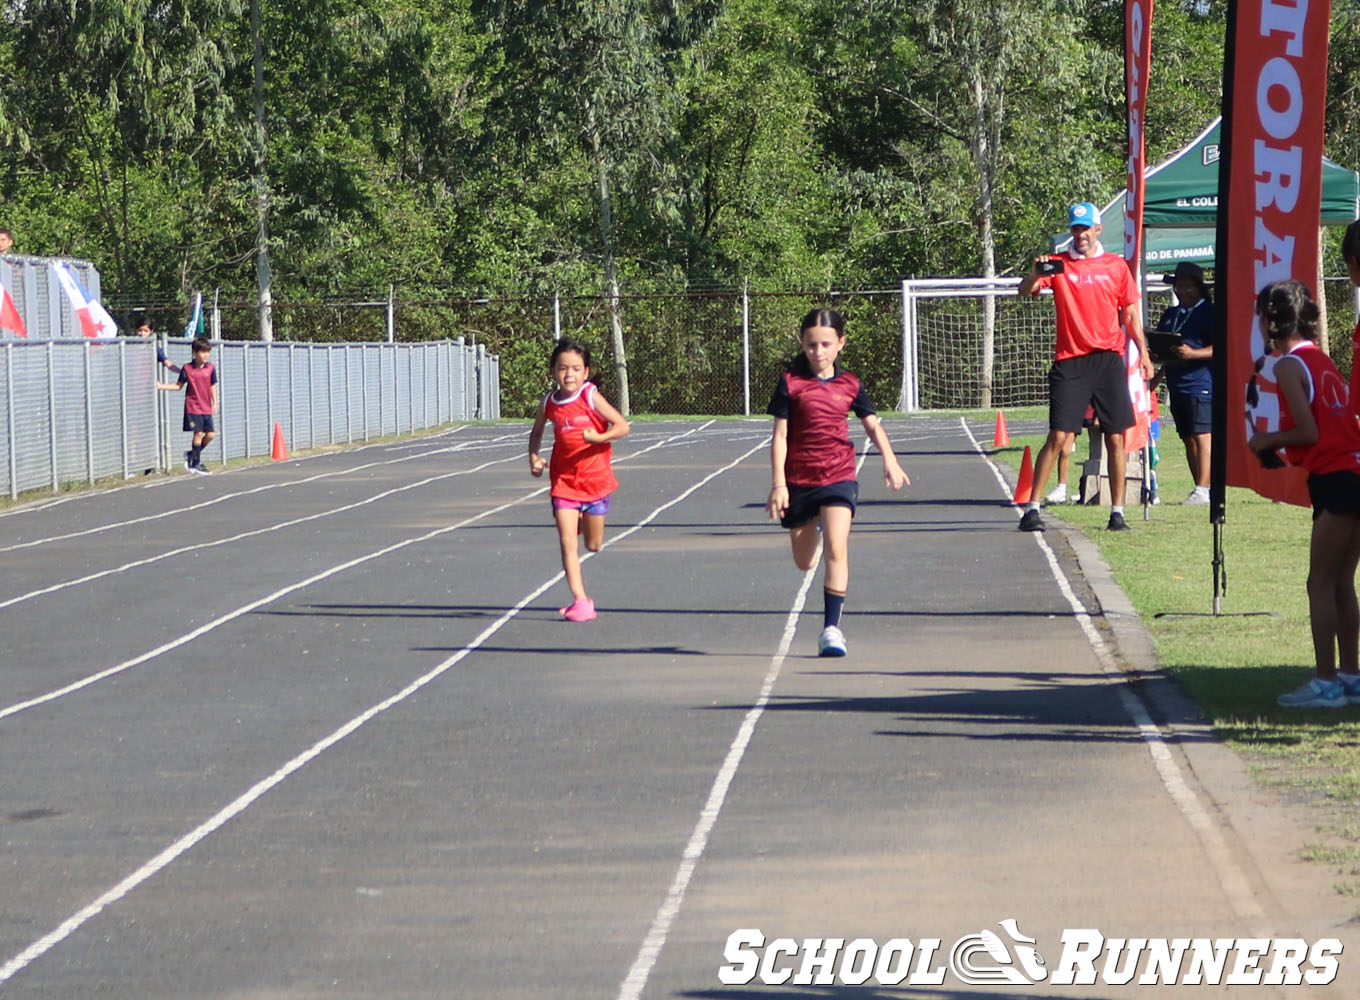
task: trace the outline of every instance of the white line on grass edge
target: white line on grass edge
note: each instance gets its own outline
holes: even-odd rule
[[[0,967],[0,984],[5,982],[56,946],[109,906],[123,898],[215,832],[301,768],[381,714],[427,686],[477,649],[509,622],[530,603],[563,578],[560,571],[516,603],[468,644],[398,692],[373,706],[310,747],[256,784],[213,816],[165,849]],[[763,442],[732,461],[707,475],[673,499],[655,509],[644,518],[606,543],[606,547],[620,541],[648,524],[666,510],[680,503],[711,481],[739,464],[764,446]],[[500,510],[523,501],[517,500],[495,509]],[[496,511],[488,511],[478,516],[486,516]]]
[[[1075,594],[1042,532],[1033,532],[1032,536],[1045,556],[1052,574],[1095,654],[1103,672],[1114,681],[1116,694],[1135,725],[1148,750],[1166,790],[1199,838],[1225,894],[1234,911],[1243,919],[1264,920],[1265,914],[1250,888],[1249,880],[1235,861],[1219,827],[1213,821],[1191,785],[1186,781],[1164,737],[1141,698],[1132,691],[1112,649],[1101,635]],[[960,423],[974,448],[992,470],[1005,497],[1014,496],[1004,477],[961,416]]]

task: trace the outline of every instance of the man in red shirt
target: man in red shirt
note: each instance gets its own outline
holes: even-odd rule
[[[1128,530],[1123,517],[1125,474],[1124,432],[1135,422],[1123,352],[1129,338],[1137,342],[1144,377],[1150,379],[1154,373],[1142,327],[1141,295],[1125,260],[1118,254],[1106,253],[1098,238],[1102,230],[1099,212],[1091,202],[1073,204],[1068,214],[1072,249],[1055,256],[1040,256],[1019,287],[1019,295],[1036,295],[1044,289],[1052,289],[1056,307],[1056,346],[1054,363],[1049,372],[1050,432],[1036,459],[1032,498],[1019,526],[1024,531],[1044,531],[1039,509],[1044,485],[1058,458],[1079,433],[1087,406],[1092,404],[1104,436],[1113,501],[1108,530]]]

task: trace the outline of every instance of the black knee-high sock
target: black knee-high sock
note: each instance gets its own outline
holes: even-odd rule
[[[202,442],[192,445],[190,452],[190,465],[195,466],[199,465],[201,460],[201,455],[204,445]]]
[[[841,615],[846,594],[835,592],[829,589],[824,589],[824,627],[839,627]]]

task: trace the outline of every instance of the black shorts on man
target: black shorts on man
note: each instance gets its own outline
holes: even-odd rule
[[[182,430],[186,432],[199,433],[215,433],[214,419],[212,414],[194,414],[184,413]]]
[[[1054,362],[1049,372],[1050,430],[1074,433],[1080,431],[1088,404],[1094,407],[1095,415],[1105,433],[1119,433],[1132,426],[1135,422],[1128,386],[1128,376],[1123,357],[1115,351],[1097,351],[1089,354]]]
[[[786,529],[793,529],[809,523],[818,517],[822,507],[839,506],[849,508],[853,517],[856,508],[858,491],[857,480],[848,480],[815,487],[805,487],[789,484],[789,505],[779,523]]]

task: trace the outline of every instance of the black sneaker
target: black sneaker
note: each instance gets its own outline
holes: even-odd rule
[[[1045,526],[1037,509],[1027,509],[1020,521],[1018,526],[1020,531],[1040,532],[1045,530]]]
[[[1117,512],[1112,512],[1107,525],[1107,530],[1112,531],[1126,531],[1130,530],[1121,513]]]

